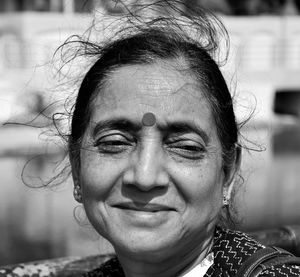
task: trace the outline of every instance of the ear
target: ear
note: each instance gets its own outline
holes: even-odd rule
[[[239,170],[241,165],[241,157],[242,153],[241,148],[240,146],[237,146],[235,150],[235,156],[234,161],[232,164],[231,169],[230,167],[227,173],[226,171],[225,178],[225,182],[223,188],[223,195],[224,195],[229,199],[230,199],[231,193],[234,186],[234,181],[236,174]]]

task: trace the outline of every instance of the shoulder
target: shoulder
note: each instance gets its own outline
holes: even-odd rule
[[[114,257],[101,265],[97,268],[91,271],[84,274],[83,277],[125,277],[124,273],[118,260],[116,257]]]
[[[215,254],[221,257],[223,255],[238,258],[241,262],[251,256],[260,249],[265,248],[265,246],[247,234],[243,232],[217,227],[215,233],[214,245],[213,250]]]
[[[257,241],[246,233],[238,231],[217,227],[215,233],[214,243],[212,251],[214,252],[214,265],[210,272],[214,272],[214,276],[234,276],[242,264],[257,251],[266,247]],[[215,273],[219,271],[219,275]]]
[[[215,237],[213,249],[214,254],[215,258],[213,267],[210,270],[210,274],[207,274],[207,276],[235,276],[238,270],[245,261],[258,251],[267,247],[262,244],[247,234],[239,231],[230,230],[217,227],[215,233]],[[281,264],[279,265],[271,266],[261,272],[259,276],[261,277],[272,276],[276,277],[291,276],[300,276],[300,266],[292,264]]]

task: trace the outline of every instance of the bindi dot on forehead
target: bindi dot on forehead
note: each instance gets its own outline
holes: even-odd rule
[[[142,124],[145,126],[153,126],[156,122],[156,118],[154,114],[150,112],[146,113],[143,116],[142,120]]]

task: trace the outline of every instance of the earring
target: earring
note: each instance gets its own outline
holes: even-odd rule
[[[223,197],[223,206],[228,206],[230,201],[229,197],[226,197],[228,196],[224,194]]]
[[[74,186],[73,193],[74,198],[77,202],[82,203],[82,197],[80,184],[79,186],[78,184]]]

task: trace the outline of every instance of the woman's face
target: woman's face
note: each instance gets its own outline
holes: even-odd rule
[[[98,94],[93,104],[90,123],[85,133],[80,154],[80,164],[73,174],[82,187],[83,204],[90,221],[97,231],[112,243],[118,254],[148,256],[156,259],[177,253],[206,247],[213,234],[213,230],[222,204],[223,189],[225,178],[222,168],[222,151],[210,107],[199,86],[188,71],[174,68],[180,66],[174,62],[161,62],[156,64],[124,66],[111,73],[105,85]],[[144,114],[149,112],[155,115],[156,122],[149,126],[142,121]]]

